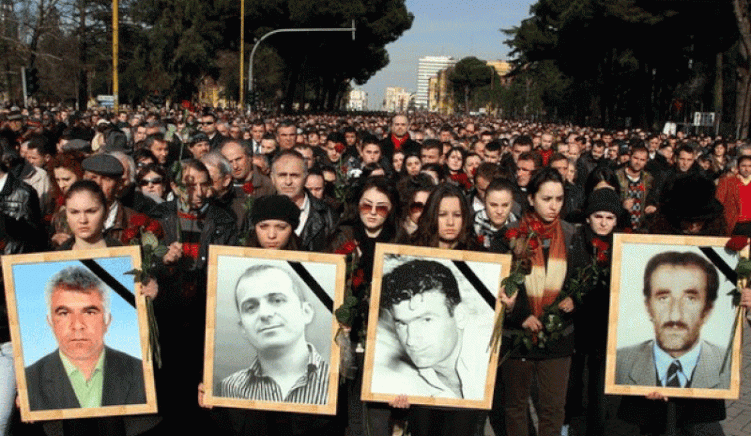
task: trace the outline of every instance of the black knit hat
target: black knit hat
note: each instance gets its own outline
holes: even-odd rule
[[[257,198],[254,202],[250,218],[253,226],[265,220],[274,219],[284,221],[290,224],[293,229],[297,228],[299,221],[300,210],[287,196],[281,195],[270,195]]]
[[[607,188],[601,188],[593,191],[590,195],[587,202],[584,215],[587,217],[596,212],[601,211],[608,211],[620,217],[623,212],[623,208],[618,194],[613,189]]]

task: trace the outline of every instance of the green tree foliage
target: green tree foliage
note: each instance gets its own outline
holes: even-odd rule
[[[481,87],[488,85],[493,81],[499,83],[500,79],[494,68],[489,66],[483,61],[475,57],[466,57],[457,62],[450,71],[448,78],[452,85],[457,102],[461,99],[464,112],[467,113],[471,110],[470,103],[476,90]]]
[[[670,113],[675,99],[682,99],[691,102],[708,100],[711,107],[715,54],[729,49],[737,38],[730,0],[711,2],[658,2],[643,0],[540,0],[531,7],[531,16],[516,27],[504,31],[512,38],[507,42],[516,58],[516,73],[533,81],[524,87],[548,89],[538,92],[548,109],[559,109],[558,114],[577,122],[596,120],[605,125],[613,125],[626,118],[632,119],[635,124],[648,127],[680,114]],[[551,74],[557,75],[556,70],[562,74],[564,87],[550,87],[539,81]],[[552,63],[541,67],[540,62]],[[707,64],[711,68],[699,68]]]

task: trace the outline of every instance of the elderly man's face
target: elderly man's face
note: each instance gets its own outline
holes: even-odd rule
[[[97,290],[91,289],[83,291],[68,290],[57,288],[52,292],[50,311],[48,315],[48,322],[52,329],[62,353],[75,364],[87,362],[98,359],[104,348],[104,337],[110,323],[110,317],[105,312],[103,297]]]
[[[232,169],[232,176],[235,180],[242,181],[246,180],[251,170],[251,159],[246,153],[242,146],[233,142],[224,145],[221,150],[222,155],[230,162]]]
[[[112,177],[101,175],[87,170],[84,174],[84,179],[92,181],[99,185],[105,195],[108,205],[111,205],[114,200],[115,200],[115,196],[120,179],[116,179]]]
[[[290,277],[284,271],[277,269],[268,269],[241,280],[238,284],[235,295],[238,303],[240,318],[240,326],[242,334],[259,353],[270,352],[284,348],[304,339],[306,325],[312,321],[314,313],[312,307],[306,302],[302,302],[294,291],[294,285]]]
[[[650,279],[650,294],[645,302],[647,310],[654,326],[657,343],[665,351],[672,356],[677,358],[689,351],[699,339],[701,328],[713,308],[711,304],[707,302],[707,277],[705,273],[700,267],[693,265],[676,265],[664,264],[655,269]]]
[[[282,150],[291,149],[294,147],[296,140],[296,126],[287,126],[285,127],[278,127],[276,137],[279,146]]]
[[[189,167],[184,170],[182,179],[183,183],[188,193],[188,199],[190,210],[196,211],[202,208],[212,191],[212,184],[208,174],[204,172]]]
[[[459,326],[456,318],[449,311],[445,295],[439,289],[418,294],[393,306],[392,310],[398,338],[410,358],[417,368],[429,368],[448,363],[455,350],[459,340]]]
[[[409,125],[408,120],[406,116],[398,115],[392,119],[391,131],[395,136],[400,137],[404,136],[407,133]]]
[[[299,198],[303,195],[303,191],[305,180],[305,171],[304,162],[299,159],[289,156],[285,156],[275,162],[272,169],[271,179],[276,189],[279,194],[288,196],[292,200]]]

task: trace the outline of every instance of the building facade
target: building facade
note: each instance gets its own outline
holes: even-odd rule
[[[427,110],[429,107],[429,86],[430,78],[440,71],[454,65],[457,61],[453,58],[448,56],[427,56],[419,59],[418,65],[417,84],[417,91],[415,97],[415,105],[418,110]]]

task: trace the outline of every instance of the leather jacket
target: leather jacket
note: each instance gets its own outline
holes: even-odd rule
[[[3,188],[0,192],[0,211],[4,227],[3,237],[5,244],[0,251],[4,254],[15,254],[42,250],[47,242],[41,238],[46,237],[46,232],[42,231],[41,214],[38,197],[34,189],[11,174],[7,172],[7,179]]]
[[[306,189],[306,195],[310,204],[310,212],[300,235],[303,249],[307,251],[318,252],[323,252],[327,249],[328,240],[334,229],[334,219],[332,210],[322,201],[309,194]]]

